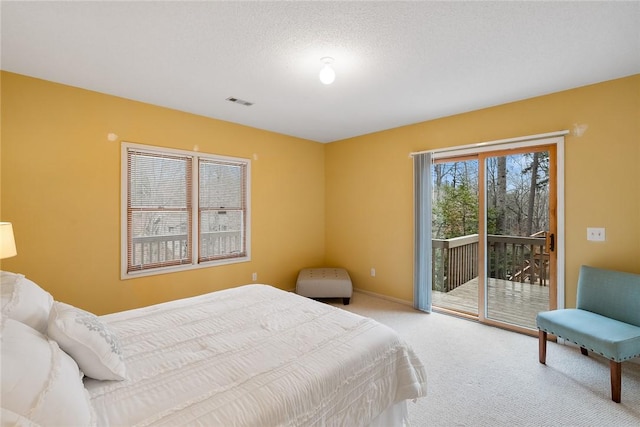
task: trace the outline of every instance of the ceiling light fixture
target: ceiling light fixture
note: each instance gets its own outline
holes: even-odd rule
[[[335,78],[335,72],[331,65],[334,60],[332,57],[321,57],[321,61],[324,65],[319,74],[319,79],[323,84],[328,85],[334,82]]]

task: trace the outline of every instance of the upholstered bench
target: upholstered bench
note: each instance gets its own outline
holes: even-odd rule
[[[600,269],[586,266],[582,266],[579,274],[576,309],[563,309],[541,312],[537,316],[537,326],[539,330],[539,361],[544,365],[546,361],[546,346],[547,334],[551,334],[577,344],[580,348],[583,355],[588,355],[589,351],[595,352],[610,360],[611,394],[612,400],[619,403],[621,399],[621,362],[640,357],[640,275],[636,274]]]
[[[305,268],[300,271],[297,279],[296,288],[296,293],[303,296],[311,298],[343,298],[343,305],[348,305],[352,294],[352,283],[348,272],[342,268]]]

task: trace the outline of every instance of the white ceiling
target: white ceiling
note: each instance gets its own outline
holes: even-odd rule
[[[320,142],[328,142],[640,73],[640,2],[426,2],[260,2],[114,1],[110,2],[46,1],[1,1],[1,66],[4,70]],[[322,56],[335,57],[336,83],[326,87],[318,79]],[[232,96],[255,103],[249,108],[224,100]]]

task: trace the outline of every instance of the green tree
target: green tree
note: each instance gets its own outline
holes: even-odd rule
[[[477,195],[467,183],[464,182],[456,186],[448,184],[442,186],[441,199],[435,204],[434,211],[434,218],[436,223],[434,229],[440,230],[441,238],[447,239],[477,233],[478,231],[478,200]]]

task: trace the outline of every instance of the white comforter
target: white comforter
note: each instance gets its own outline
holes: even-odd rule
[[[85,380],[100,425],[123,425],[282,426],[352,426],[367,425],[381,412],[394,403],[426,395],[426,377],[423,366],[411,349],[407,347],[391,329],[372,320],[265,285],[248,285],[204,295],[100,317],[118,334],[125,356],[128,378],[124,381],[107,381]]]

